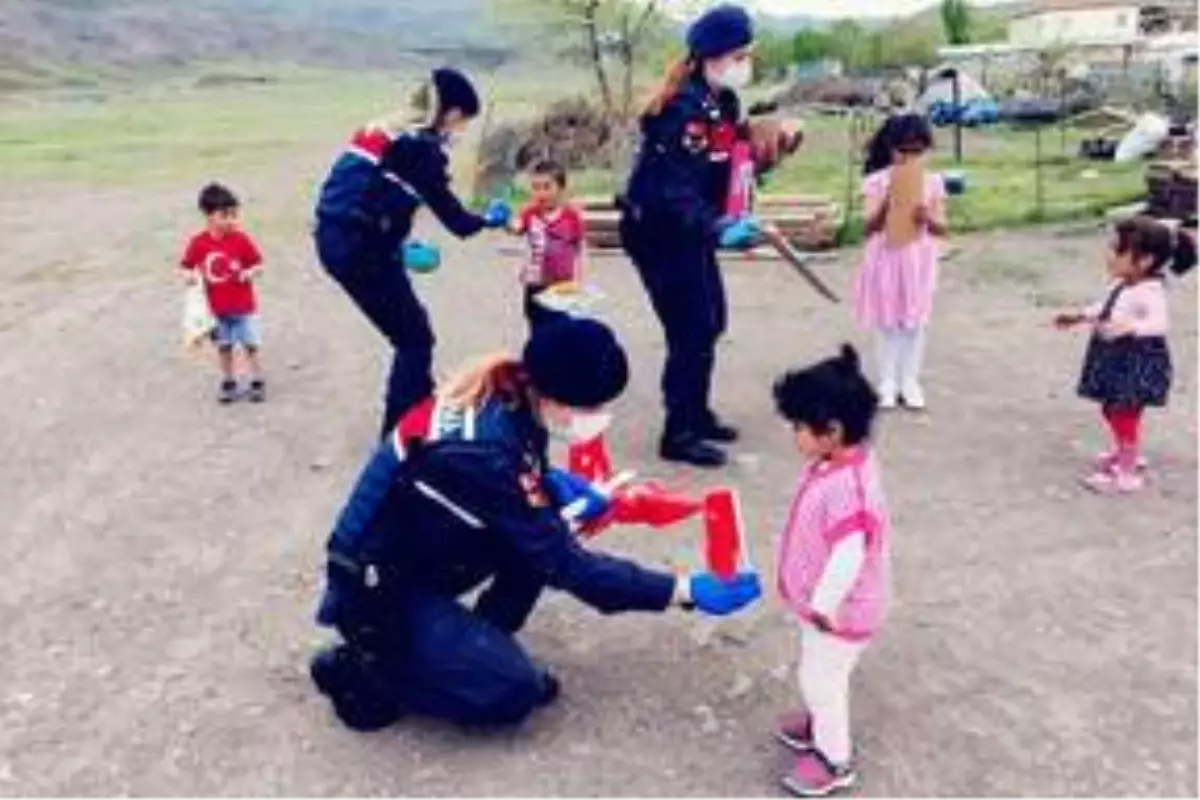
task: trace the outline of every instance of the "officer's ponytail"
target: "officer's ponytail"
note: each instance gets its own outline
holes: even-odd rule
[[[694,56],[689,55],[675,60],[669,65],[661,85],[649,99],[643,110],[643,117],[653,117],[661,114],[666,105],[670,103],[696,71],[699,62]]]

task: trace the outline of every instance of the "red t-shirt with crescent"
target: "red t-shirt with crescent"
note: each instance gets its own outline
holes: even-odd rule
[[[212,313],[217,316],[236,316],[252,314],[257,310],[253,282],[241,278],[241,274],[263,263],[260,253],[250,237],[240,230],[231,231],[219,237],[206,230],[197,234],[189,241],[181,262],[183,268],[199,270],[205,285]]]

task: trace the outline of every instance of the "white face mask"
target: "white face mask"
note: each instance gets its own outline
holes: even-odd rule
[[[613,418],[611,414],[606,412],[572,410],[570,420],[565,426],[551,426],[550,431],[551,435],[556,438],[572,444],[577,444],[593,440],[603,434],[611,424]]]
[[[752,62],[748,57],[732,63],[716,76],[716,81],[719,85],[732,90],[743,89],[751,83],[753,76]]]

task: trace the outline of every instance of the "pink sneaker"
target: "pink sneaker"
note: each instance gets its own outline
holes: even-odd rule
[[[814,749],[801,754],[792,773],[782,778],[782,786],[797,797],[825,797],[839,791],[852,787],[857,781],[857,776],[850,764],[835,765],[828,761],[820,751]]]
[[[812,719],[807,710],[797,710],[784,715],[779,721],[779,726],[775,735],[777,740],[797,754],[802,754],[813,748]]]
[[[1094,461],[1094,469],[1099,472],[1110,472],[1116,469],[1117,461],[1117,453],[1114,451],[1110,451],[1097,455]],[[1135,463],[1135,469],[1140,472],[1146,471],[1149,467],[1148,459],[1143,455],[1138,454]]]
[[[1114,469],[1109,471],[1099,471],[1083,479],[1082,483],[1087,488],[1099,494],[1111,495],[1116,494],[1128,494],[1138,492],[1144,488],[1144,479],[1138,474]]]

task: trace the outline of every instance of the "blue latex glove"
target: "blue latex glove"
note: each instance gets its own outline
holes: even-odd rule
[[[731,614],[751,604],[761,596],[762,590],[758,574],[754,572],[741,572],[726,582],[713,573],[706,572],[692,575],[689,584],[691,598],[697,609],[712,616],[723,616]]]
[[[720,247],[728,249],[744,249],[754,246],[762,238],[762,229],[761,224],[757,218],[751,215],[747,215],[728,222],[720,227],[719,238]]]
[[[611,501],[586,480],[566,470],[554,468],[547,471],[543,477],[543,485],[555,503],[560,508],[565,508],[578,501],[582,501],[582,510],[572,517],[573,521],[587,523],[604,515],[611,505]]]
[[[506,226],[510,221],[512,214],[510,206],[503,199],[493,199],[488,204],[482,216],[486,226],[490,228],[498,228]]]
[[[434,245],[416,241],[408,241],[402,247],[400,256],[405,269],[419,273],[429,273],[437,270],[440,265],[440,250]]]

